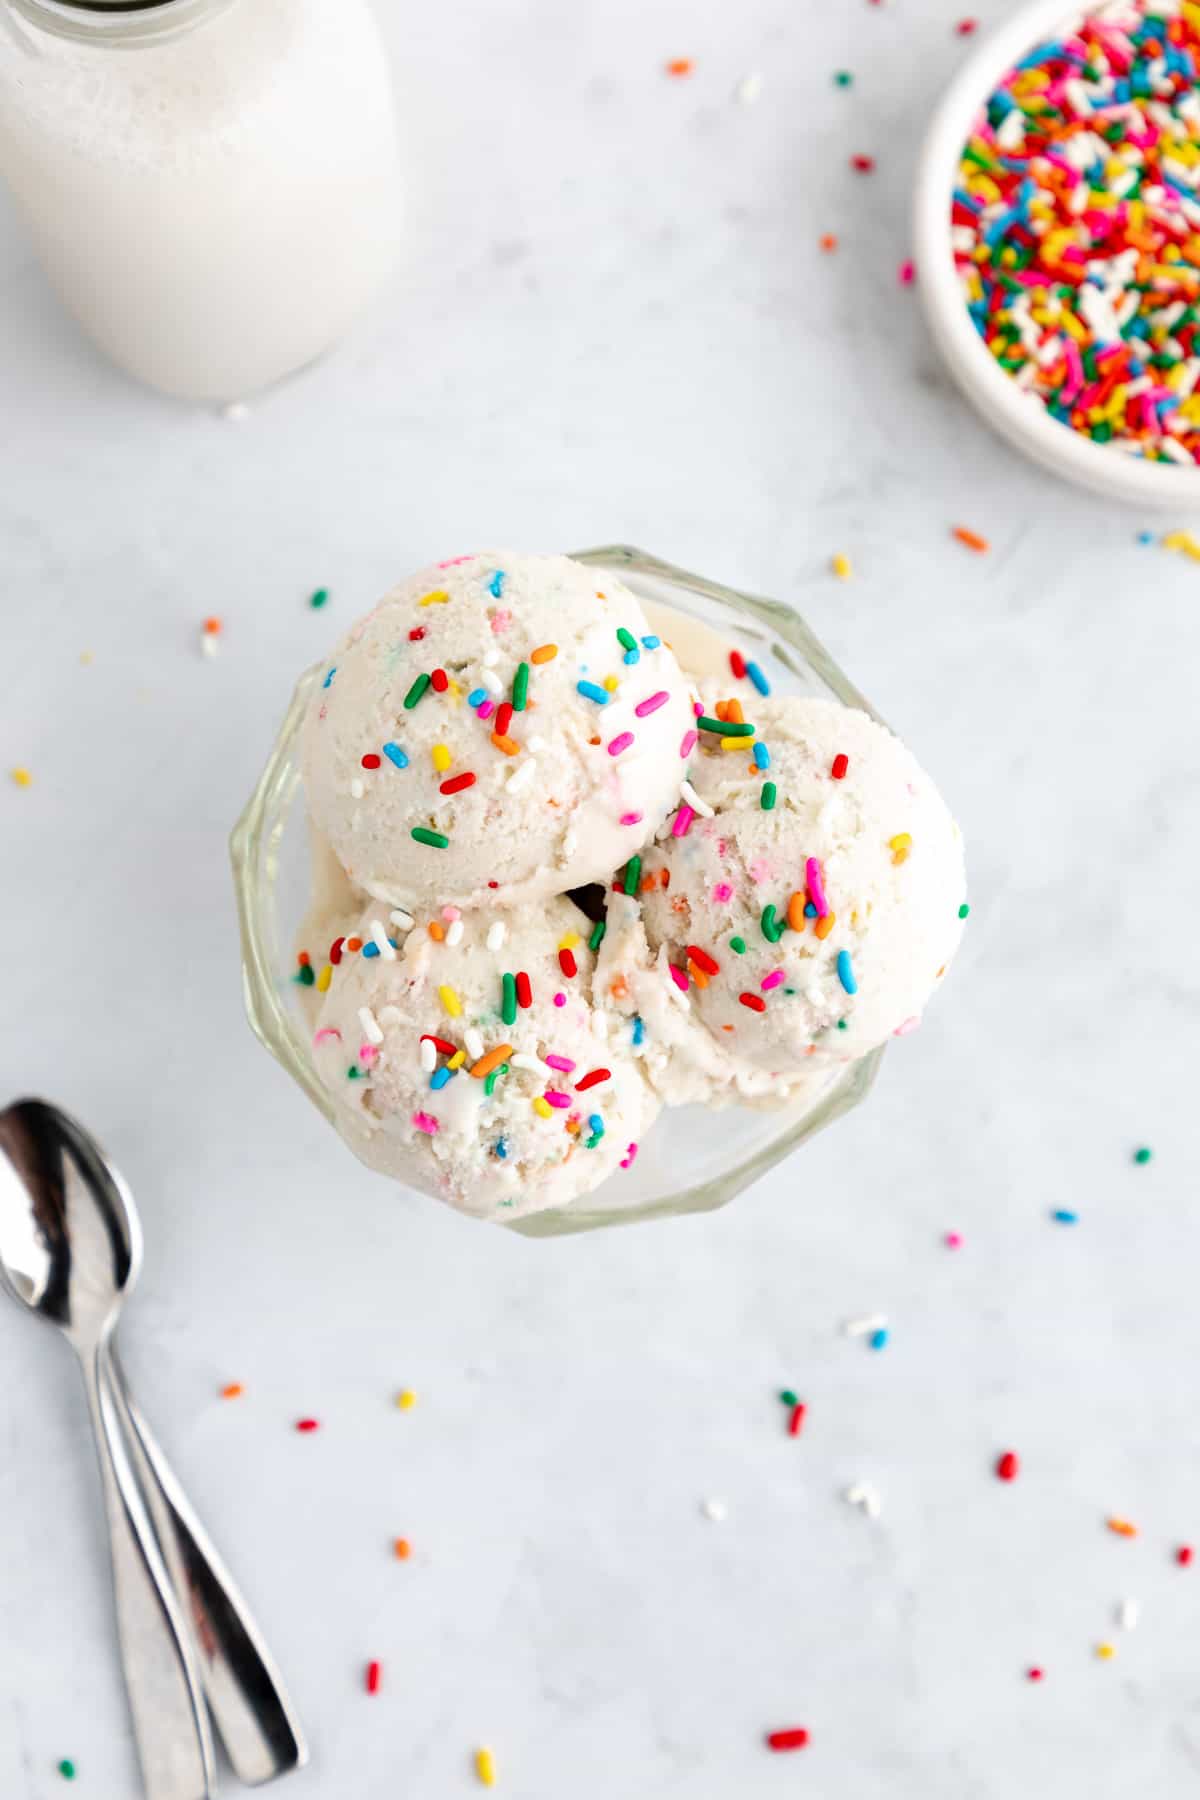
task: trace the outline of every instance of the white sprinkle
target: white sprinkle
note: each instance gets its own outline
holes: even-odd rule
[[[390,922],[405,930],[411,929],[414,922],[413,917],[403,909],[397,908],[390,912],[389,916]]]
[[[505,921],[497,919],[493,922],[489,928],[486,939],[486,947],[490,950],[495,951],[501,948],[505,941],[507,929]]]
[[[490,667],[483,667],[480,678],[480,685],[484,686],[493,697],[498,696],[504,692],[503,683]]]
[[[516,768],[510,776],[506,785],[506,791],[517,792],[527,786],[532,779],[537,767],[536,760],[530,756]]]
[[[845,1321],[842,1327],[844,1335],[855,1337],[866,1335],[885,1328],[889,1322],[886,1314],[877,1313]]]
[[[200,650],[202,655],[208,658],[213,658],[219,654],[219,638],[217,633],[207,632],[202,633],[200,641]]]
[[[552,1078],[553,1072],[548,1065],[535,1055],[527,1052],[519,1052],[508,1058],[513,1067],[535,1073],[543,1080]]]
[[[681,797],[693,810],[699,816],[708,818],[714,816],[714,808],[698,794],[690,782],[685,779],[681,784],[680,791]]]
[[[487,651],[482,659],[485,667],[492,668],[499,662],[500,654],[497,649],[493,648]]]
[[[358,1018],[365,1037],[373,1045],[381,1045],[384,1039],[383,1031],[370,1008],[365,1006],[358,1009]]]
[[[242,423],[249,417],[250,409],[244,402],[231,402],[221,409],[221,417],[227,421],[234,423]]]
[[[756,71],[748,74],[739,81],[734,90],[734,97],[739,104],[750,105],[756,104],[761,96],[763,84],[763,75]]]
[[[353,798],[357,800],[362,799],[365,791],[363,781],[358,778],[354,778],[350,784],[350,793]]]
[[[543,751],[548,747],[545,738],[535,734],[527,740],[527,749],[532,753],[538,753]]]
[[[393,1005],[388,1005],[382,1008],[378,1016],[381,1023],[385,1028],[402,1023],[402,1015],[399,1009]]]
[[[714,1522],[724,1522],[728,1516],[728,1507],[726,1502],[720,1498],[712,1497],[707,1499],[702,1503],[701,1510],[704,1516]]]
[[[1140,1610],[1138,1602],[1131,1598],[1127,1598],[1120,1603],[1117,1612],[1117,1621],[1120,1627],[1128,1632],[1136,1628],[1139,1620]]]
[[[436,1066],[437,1050],[431,1038],[422,1037],[419,1048],[421,1069],[427,1073],[431,1073]]]
[[[882,1500],[878,1491],[871,1483],[861,1482],[845,1490],[844,1498],[848,1504],[858,1507],[870,1518],[875,1519],[880,1516],[882,1509]]]
[[[467,1029],[464,1034],[464,1042],[468,1055],[473,1062],[478,1060],[484,1055],[484,1044],[481,1034],[475,1027]]]
[[[598,1009],[592,1012],[592,1027],[593,1035],[602,1040],[607,1039],[609,1031],[609,1016],[603,1011]]]
[[[395,949],[391,944],[381,923],[377,920],[371,923],[370,931],[373,940],[378,947],[381,959],[385,961],[395,961],[397,954]]]
[[[458,919],[450,923],[446,930],[444,941],[448,947],[453,947],[461,942],[464,934],[464,925],[462,920]]]

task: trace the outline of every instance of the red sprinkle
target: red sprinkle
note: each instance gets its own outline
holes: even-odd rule
[[[1184,1545],[1177,1548],[1175,1559],[1178,1565],[1182,1567],[1187,1567],[1192,1563],[1194,1555],[1192,1547],[1188,1545]]]
[[[476,778],[475,773],[467,771],[449,778],[440,785],[439,791],[444,795],[451,795],[464,790],[475,784]]]
[[[611,1071],[606,1068],[599,1068],[589,1072],[575,1084],[575,1092],[582,1092],[602,1082],[611,1078]]]
[[[577,973],[577,962],[572,950],[565,947],[558,951],[559,966],[564,976],[569,979],[574,977]]]
[[[696,946],[690,945],[687,948],[687,955],[704,973],[713,977],[719,973],[719,964],[705,951]]]
[[[449,679],[445,670],[439,667],[433,670],[431,676],[431,685],[436,692],[443,693],[447,691]]]
[[[453,1056],[456,1052],[456,1045],[433,1034],[422,1034],[421,1041],[431,1041],[440,1053]]]
[[[1019,1460],[1017,1454],[1012,1451],[1006,1451],[999,1457],[995,1466],[995,1472],[998,1478],[1005,1481],[1011,1481],[1015,1479],[1019,1471]]]
[[[311,960],[309,953],[306,951],[299,951],[297,958],[299,966],[310,966]]]
[[[788,1422],[788,1434],[793,1437],[800,1436],[806,1414],[806,1405],[800,1401],[791,1410]]]
[[[373,1695],[379,1692],[382,1674],[381,1664],[376,1660],[372,1660],[367,1664],[365,1685],[367,1693]]]
[[[530,979],[528,974],[522,971],[517,973],[515,979],[517,1004],[522,1008],[530,1008],[532,1001],[532,996]]]
[[[343,936],[339,936],[334,941],[330,948],[329,955],[330,962],[334,965],[339,965],[342,958],[342,951],[345,940]]]
[[[848,771],[848,756],[840,752],[834,759],[831,768],[832,779],[842,780]]]
[[[422,625],[410,630],[408,634],[409,641],[419,641],[425,638],[425,629]]]
[[[773,1752],[784,1752],[804,1748],[809,1743],[809,1732],[806,1728],[797,1727],[779,1730],[769,1733],[766,1738],[766,1744]]]
[[[872,172],[875,167],[875,159],[870,155],[856,154],[851,159],[852,166],[857,172],[864,173]]]
[[[319,1429],[319,1421],[314,1418],[302,1418],[296,1422],[295,1428],[298,1432],[305,1433],[310,1433]]]
[[[967,17],[959,21],[955,28],[957,35],[963,37],[972,35],[977,29],[978,23],[976,19]]]
[[[361,761],[361,766],[366,769],[372,770],[377,769],[381,766],[381,759],[377,754],[369,753],[362,756]]]
[[[739,994],[739,1002],[755,1012],[762,1013],[766,1011],[766,1003],[759,995],[748,993]]]
[[[513,715],[513,705],[507,701],[500,704],[497,709],[494,724],[494,731],[501,736],[507,736]]]
[[[1027,1679],[1033,1682],[1040,1682],[1043,1678],[1044,1673],[1041,1667],[1037,1666],[1032,1666],[1027,1671]]]
[[[730,667],[735,678],[741,679],[745,677],[746,671],[746,664],[744,656],[739,650],[732,649],[729,654]]]

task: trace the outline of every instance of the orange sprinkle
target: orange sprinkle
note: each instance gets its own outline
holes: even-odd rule
[[[1106,1521],[1107,1528],[1115,1534],[1127,1538],[1137,1537],[1137,1526],[1130,1521],[1117,1517],[1109,1517]]]
[[[728,710],[730,702],[724,700],[720,700],[716,702],[713,715],[722,721],[727,721],[729,716]]]
[[[706,989],[709,983],[709,976],[689,958],[687,965],[687,972],[698,989]]]
[[[222,628],[222,622],[220,618],[216,616],[210,616],[205,619],[203,623],[203,629],[206,634],[211,635],[215,635],[219,634]]]
[[[815,930],[816,936],[823,940],[830,934],[836,922],[836,916],[832,911],[816,921]]]
[[[572,1135],[578,1135],[581,1129],[581,1124],[579,1118],[574,1115],[570,1115],[566,1121],[565,1130]]]
[[[659,870],[659,885],[664,890],[668,888],[670,881],[670,872],[668,868],[664,867]]]
[[[790,897],[787,908],[787,922],[790,929],[797,932],[801,932],[805,929],[806,921],[805,915],[806,895],[803,891],[797,891]]]
[[[395,1557],[400,1560],[408,1560],[411,1555],[411,1545],[407,1539],[401,1537],[394,1540],[393,1549]]]
[[[345,948],[352,953],[360,951],[362,947],[362,939],[356,936],[347,939]]]
[[[823,234],[819,241],[821,250],[828,253],[835,251],[838,246],[838,240],[835,234]]]
[[[665,66],[667,74],[673,77],[682,78],[689,76],[693,73],[695,65],[693,59],[686,57],[669,60]]]
[[[556,644],[546,644],[532,651],[530,655],[531,663],[538,665],[552,661],[557,656],[558,648]]]
[[[520,745],[509,736],[494,732],[490,735],[492,743],[505,754],[509,756],[516,756],[520,750]]]
[[[973,551],[981,553],[989,551],[990,546],[988,540],[968,528],[961,526],[955,526],[952,533],[955,539]]]
[[[302,966],[309,966],[311,962],[310,954],[306,951],[299,951],[297,958],[298,963]]]
[[[744,723],[744,715],[741,702],[735,697],[726,702],[726,709],[723,717],[726,722],[735,723]]]
[[[233,1399],[241,1397],[244,1393],[244,1385],[238,1382],[233,1382],[228,1384],[221,1389],[221,1397],[224,1399]]]
[[[428,924],[427,928],[428,934],[434,940],[439,942],[444,941],[445,935],[445,930],[442,924],[436,920],[431,920]]]
[[[642,877],[639,886],[639,892],[645,892],[654,890],[657,885],[657,879],[654,871],[648,871]]]
[[[627,997],[629,992],[627,980],[623,975],[619,975],[610,985],[610,993],[616,1000],[621,1000]]]
[[[488,1075],[511,1055],[513,1047],[509,1044],[501,1044],[485,1054],[472,1065],[470,1073],[474,1079],[483,1079]]]

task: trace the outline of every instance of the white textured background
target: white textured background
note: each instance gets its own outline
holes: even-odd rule
[[[95,359],[52,304],[10,213],[0,214],[0,767],[29,764],[33,788],[1,784],[3,1092],[42,1091],[75,1109],[117,1153],[144,1210],[149,1264],[124,1335],[134,1381],[285,1665],[314,1745],[307,1800],[439,1800],[473,1792],[472,1747],[494,1746],[503,1791],[526,1800],[712,1800],[798,1793],[869,1800],[1186,1795],[1200,1770],[1200,1573],[1174,1567],[1173,1546],[1200,1533],[1195,1079],[1200,568],[1135,541],[1144,520],[1053,485],[991,440],[945,383],[898,269],[920,124],[961,54],[958,0],[816,3],[475,0],[469,6],[388,8],[409,179],[406,263],[386,301],[338,354],[234,424],[139,393]],[[923,1031],[893,1053],[873,1100],[722,1214],[550,1244],[524,1241],[408,1198],[360,1170],[243,1025],[225,836],[255,777],[296,672],[401,572],[481,543],[560,549],[622,538],[723,580],[791,599],[939,778],[967,833],[974,913],[961,961]],[[78,1760],[80,1797],[134,1794],[90,1448],[67,1352],[7,1307],[0,1320],[0,1796],[34,1800],[59,1792],[58,1757]],[[838,1335],[844,1315],[882,1308],[894,1329],[882,1355]],[[1093,1656],[1123,1595],[1144,1615],[1110,1664]],[[789,1441],[774,1391],[790,1383],[810,1404],[805,1437]],[[802,1756],[771,1758],[760,1734],[796,1722],[813,1732]],[[885,1495],[875,1526],[838,1498],[865,1477]],[[221,659],[196,656],[198,621],[214,610],[227,620]],[[985,558],[950,541],[959,521],[992,539]],[[1013,1488],[990,1473],[1007,1445],[1025,1461]],[[750,70],[765,78],[757,107],[731,98]],[[367,1658],[384,1661],[385,1692],[362,1695]],[[1104,1531],[1110,1511],[1140,1523],[1134,1543]],[[690,82],[660,73],[674,55],[697,59]],[[853,557],[853,583],[829,577],[832,551]],[[725,1525],[700,1516],[706,1495],[728,1500]]]

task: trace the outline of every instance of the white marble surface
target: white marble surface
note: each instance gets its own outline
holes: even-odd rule
[[[796,7],[790,0],[609,0],[580,10],[540,0],[476,0],[470,7],[389,9],[411,185],[405,267],[386,301],[340,353],[233,424],[137,392],[96,360],[50,302],[11,215],[0,214],[1,767],[29,764],[33,787],[0,786],[4,918],[2,1092],[43,1091],[79,1111],[124,1164],[144,1211],[149,1263],[125,1333],[135,1383],[285,1663],[314,1744],[306,1800],[436,1800],[473,1792],[472,1747],[494,1746],[502,1791],[529,1800],[714,1800],[790,1793],[895,1800],[1189,1793],[1200,1767],[1200,1573],[1174,1567],[1173,1546],[1200,1533],[1194,1294],[1200,1247],[1195,1131],[1198,568],[1134,540],[1145,521],[1054,485],[989,438],[946,385],[897,271],[919,124],[961,54],[957,0]],[[452,1216],[366,1175],[253,1041],[242,1019],[225,835],[254,779],[296,670],[400,571],[482,542],[561,548],[618,539],[794,602],[940,779],[966,830],[975,914],[960,963],[924,1030],[892,1054],[874,1099],[721,1215],[537,1244]],[[60,1791],[57,1758],[77,1759],[81,1797],[135,1794],[85,1419],[65,1352],[8,1307],[0,1315],[0,1796],[36,1800]],[[843,1316],[882,1308],[894,1331],[882,1355],[838,1334]],[[761,1748],[765,1729],[807,1724],[812,1746],[786,1763]],[[788,1440],[774,1391],[790,1383],[810,1404],[803,1440]],[[865,1477],[885,1496],[877,1524],[846,1507],[840,1489]],[[197,657],[198,621],[215,610],[227,621],[221,658]],[[986,558],[950,541],[960,520],[991,537]],[[1025,1462],[1011,1489],[990,1468],[1010,1444]],[[1123,1596],[1142,1602],[1135,1635],[1111,1623]],[[764,74],[757,107],[731,99],[750,70]],[[695,56],[691,82],[665,80],[664,58]],[[384,1661],[385,1692],[363,1696],[367,1658]],[[1114,1511],[1140,1523],[1133,1543],[1104,1530]],[[852,583],[830,578],[832,551],[854,558]],[[880,156],[871,178],[848,170],[855,150]]]

